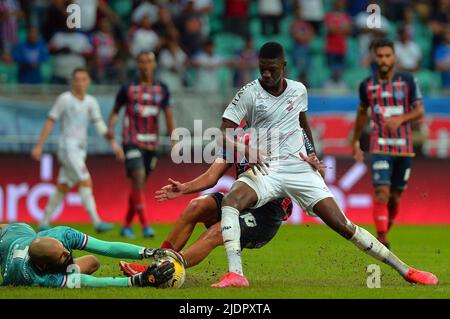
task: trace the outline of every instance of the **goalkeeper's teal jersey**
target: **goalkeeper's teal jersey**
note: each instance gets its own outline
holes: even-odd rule
[[[72,228],[62,226],[53,228],[49,230],[36,233],[29,225],[21,223],[14,223],[7,226],[0,231],[0,260],[1,272],[3,279],[3,285],[19,285],[34,286],[57,287],[64,287],[67,281],[67,274],[50,274],[39,271],[31,262],[29,258],[28,251],[29,246],[33,240],[39,237],[50,237],[59,240],[67,250],[71,251],[74,249],[84,249],[88,240],[88,236]]]

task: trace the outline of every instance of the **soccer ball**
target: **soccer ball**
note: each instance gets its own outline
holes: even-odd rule
[[[159,261],[157,262],[163,262],[167,260],[173,263],[175,267],[174,266],[175,270],[170,280],[160,285],[158,288],[173,288],[177,289],[181,287],[184,283],[186,274],[185,268],[183,264],[177,260],[169,256],[157,260]]]

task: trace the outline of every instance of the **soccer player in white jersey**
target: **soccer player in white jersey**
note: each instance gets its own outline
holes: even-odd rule
[[[212,287],[249,286],[248,282],[243,274],[241,256],[239,216],[240,212],[246,209],[259,207],[276,198],[288,196],[297,203],[309,214],[318,216],[328,226],[369,255],[393,267],[409,282],[434,285],[439,281],[435,275],[414,269],[403,262],[367,231],[348,220],[338,205],[318,171],[323,165],[313,153],[307,156],[302,129],[313,144],[313,140],[306,116],[307,106],[307,92],[304,84],[284,78],[286,64],[283,47],[275,42],[268,42],[261,47],[259,54],[259,66],[261,77],[243,87],[236,95],[223,114],[222,132],[227,149],[236,149],[244,154],[251,163],[252,169],[241,175],[222,200],[222,234],[229,264],[229,272],[217,283]],[[233,138],[232,131],[237,128],[244,118],[252,129],[267,129],[269,133],[276,129],[278,133],[278,141],[267,139],[267,145],[274,145],[278,142],[278,152],[268,152],[264,155],[250,146],[241,144]],[[257,135],[258,139],[265,137]]]
[[[98,215],[95,201],[92,190],[92,181],[85,163],[87,146],[87,131],[89,123],[93,122],[98,133],[106,138],[110,143],[113,151],[119,160],[124,160],[124,155],[122,150],[115,140],[107,135],[107,127],[102,118],[99,105],[95,97],[86,93],[91,81],[88,71],[83,68],[78,68],[73,71],[72,80],[72,89],[60,95],[50,111],[46,122],[41,133],[38,143],[32,151],[32,157],[39,162],[43,152],[43,146],[56,121],[61,121],[61,134],[59,140],[58,156],[60,167],[56,191],[50,198],[45,210],[45,214],[39,225],[40,230],[50,229],[50,219],[55,210],[62,202],[66,193],[74,186],[78,185],[83,206],[89,214],[97,233],[112,230],[113,224],[103,222]]]

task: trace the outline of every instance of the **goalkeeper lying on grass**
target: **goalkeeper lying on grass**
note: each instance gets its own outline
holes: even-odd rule
[[[0,262],[3,285],[22,286],[66,287],[69,278],[68,269],[69,265],[77,265],[70,268],[79,268],[80,287],[127,287],[131,286],[146,287],[151,286],[156,287],[171,279],[174,269],[174,264],[168,261],[150,264],[143,273],[128,278],[124,277],[97,277],[91,276],[100,266],[98,259],[92,255],[83,256],[78,258],[73,258],[71,250],[84,250],[89,252],[111,257],[133,259],[160,258],[168,256],[179,259],[179,255],[171,250],[163,249],[153,249],[120,242],[105,242],[89,236],[69,227],[61,226],[37,233],[28,224],[18,223],[0,225]]]

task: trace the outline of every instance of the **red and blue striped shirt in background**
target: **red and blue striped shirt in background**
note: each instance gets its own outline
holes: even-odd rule
[[[361,105],[370,107],[372,114],[372,124],[370,138],[370,153],[377,153],[400,156],[414,156],[412,140],[412,129],[411,122],[404,123],[396,130],[388,130],[385,126],[387,121],[394,116],[399,116],[412,111],[416,102],[422,100],[422,93],[416,80],[412,75],[404,73],[395,73],[391,81],[387,82],[382,82],[375,76],[371,76],[362,81],[359,88],[359,93]]]
[[[2,44],[3,50],[10,52],[18,40],[17,36],[18,30],[17,15],[21,10],[20,6],[19,1],[15,0],[0,0],[0,15],[4,15],[5,17],[0,23],[0,40]]]
[[[125,106],[125,111],[123,125],[123,145],[136,145],[140,147],[156,147],[158,142],[159,129],[158,122],[160,111],[165,110],[171,105],[171,97],[167,86],[163,82],[155,81],[150,84],[144,83],[140,83],[137,79],[122,86],[116,97],[115,110],[117,114],[121,108]]]

